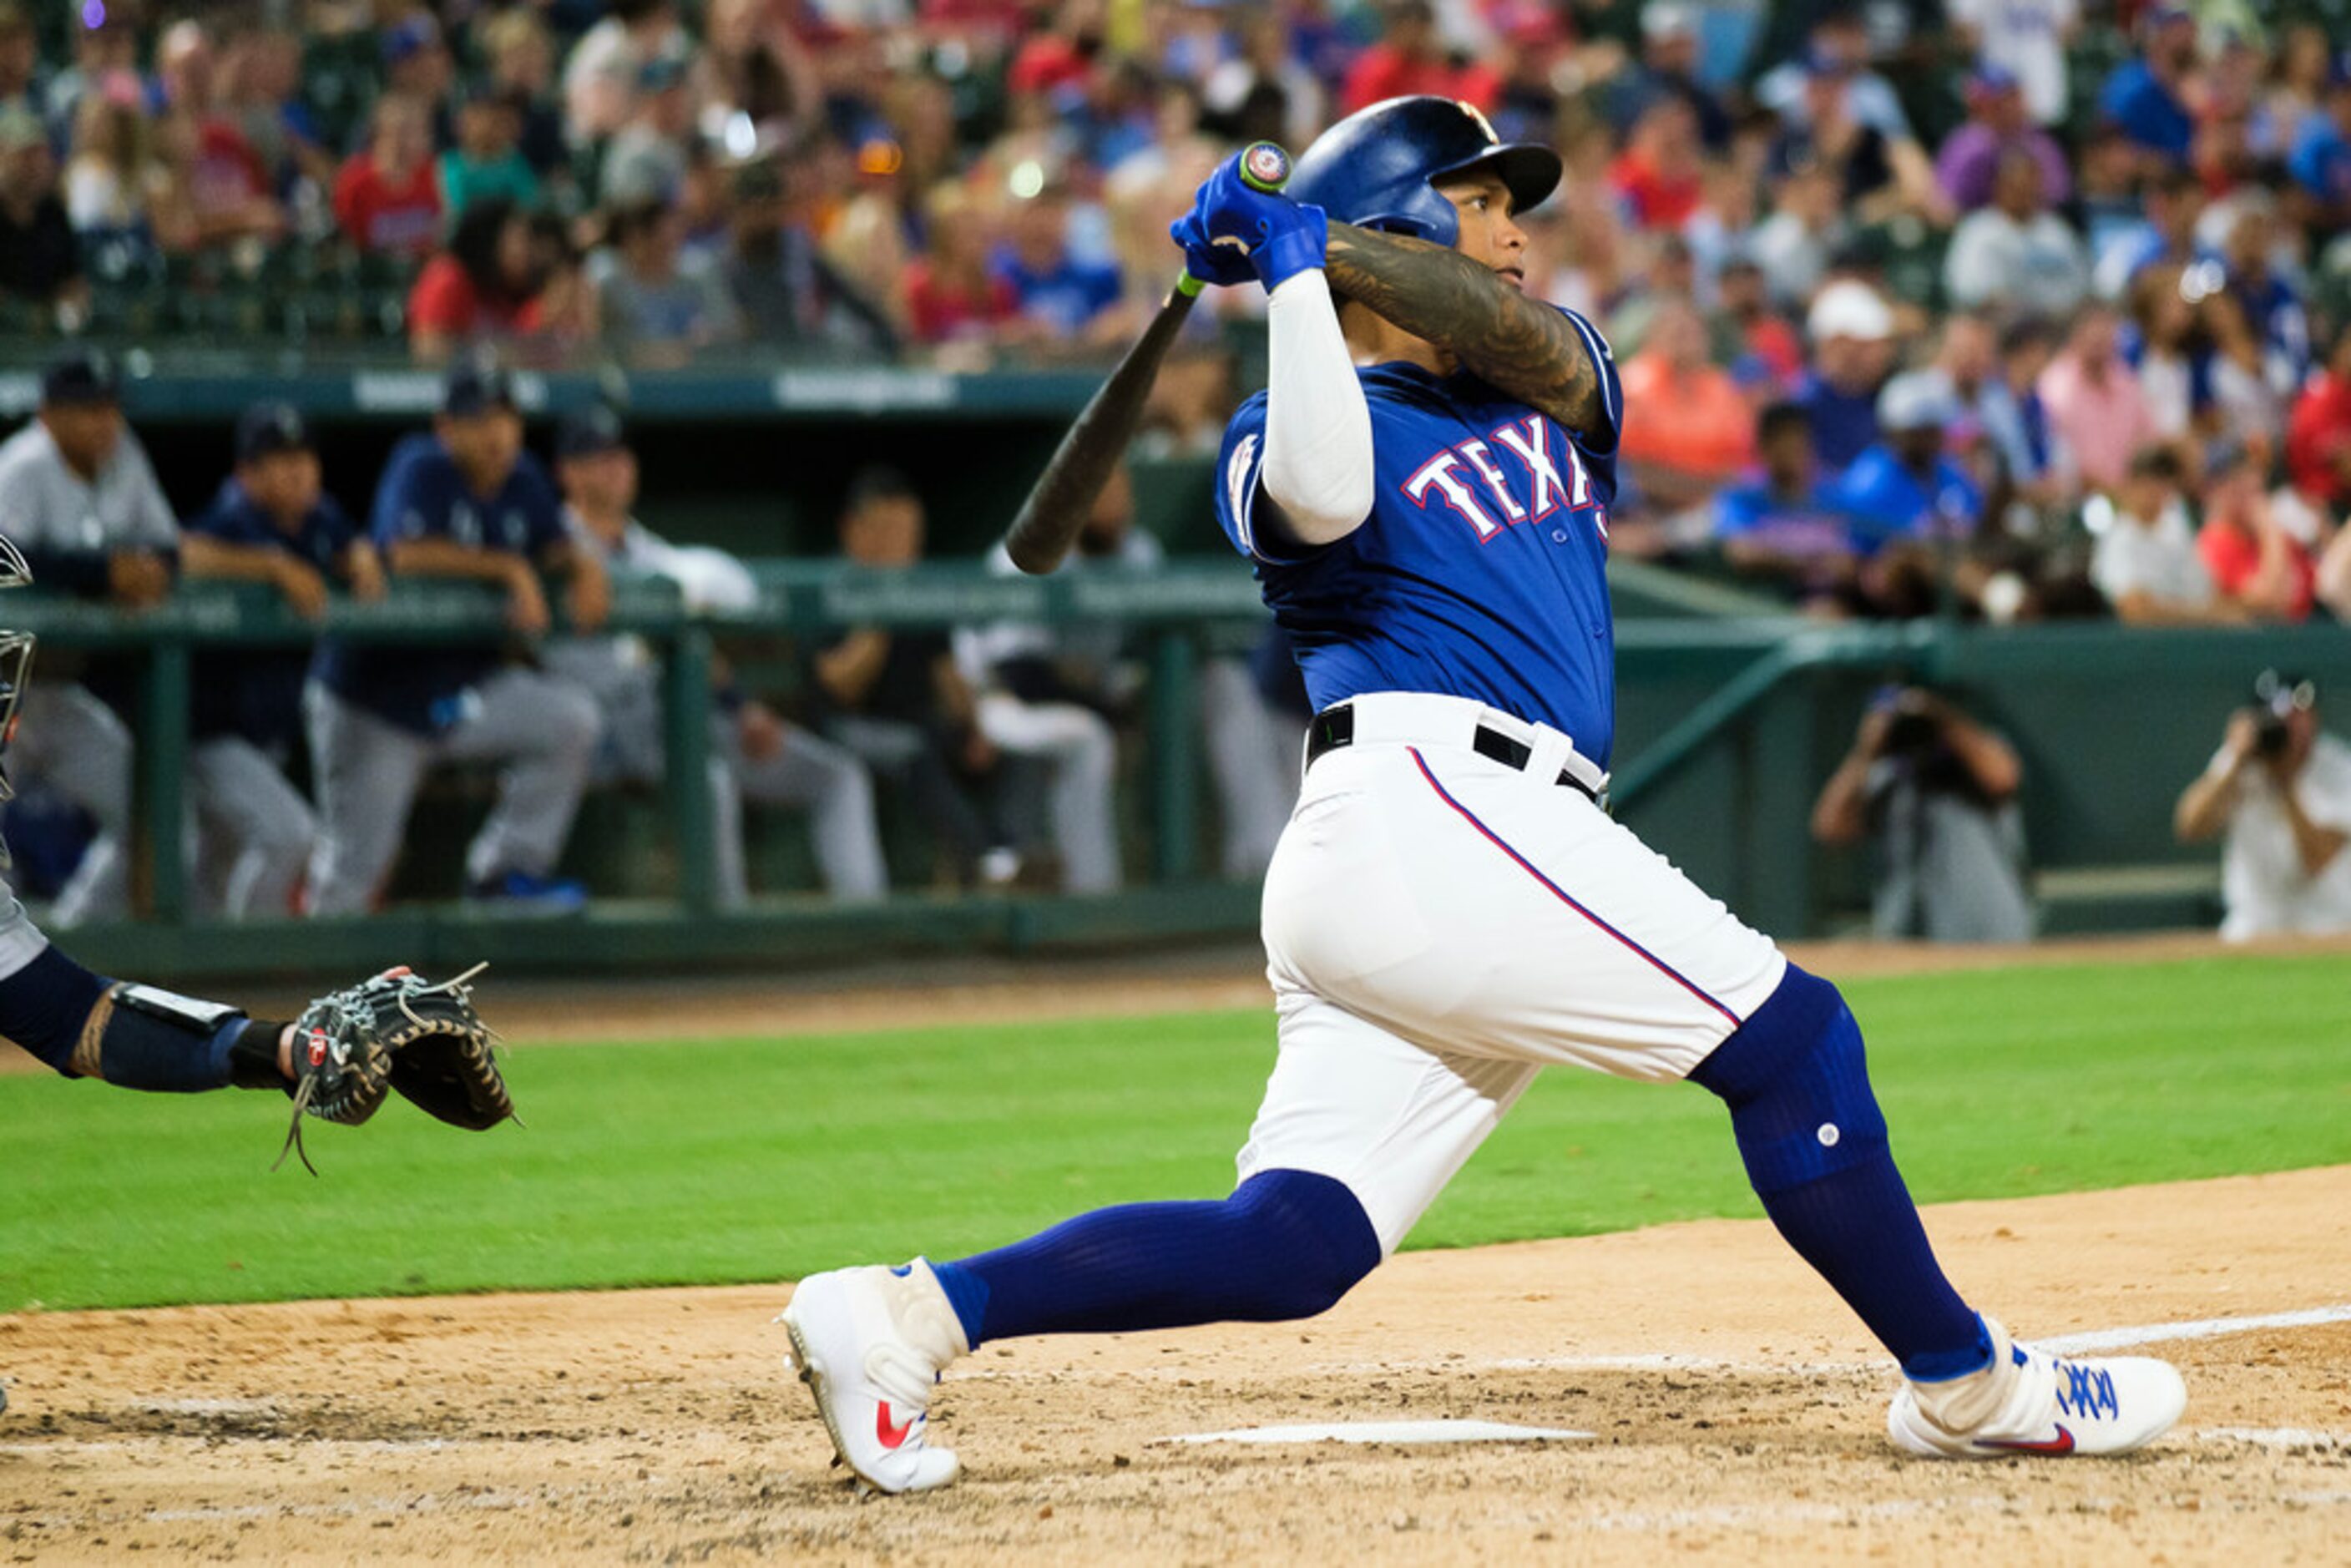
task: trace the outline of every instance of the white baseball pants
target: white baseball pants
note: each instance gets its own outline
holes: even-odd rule
[[[1577,789],[1555,782],[1573,750],[1566,735],[1458,698],[1381,693],[1355,698],[1355,742],[1313,762],[1266,879],[1262,922],[1280,1029],[1280,1055],[1238,1166],[1240,1178],[1276,1167],[1311,1171],[1343,1181],[1364,1205],[1384,1249],[1391,1252],[1544,1065],[1568,1062],[1625,1078],[1673,1082],[1687,1074],[1778,988],[1785,957]],[[1472,748],[1480,723],[1532,748],[1523,769],[1487,758]]]

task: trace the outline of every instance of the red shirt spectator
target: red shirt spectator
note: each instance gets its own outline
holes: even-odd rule
[[[1347,72],[1341,95],[1343,112],[1353,112],[1374,103],[1397,96],[1433,95],[1489,105],[1499,82],[1491,70],[1457,68],[1446,57],[1430,6],[1423,0],[1404,0],[1388,13],[1384,37],[1363,51]]]
[[[2351,504],[2351,332],[2339,338],[2326,371],[2310,380],[2292,408],[2285,443],[2285,463],[2295,487],[2311,502],[2339,510]]]
[[[1082,84],[1092,66],[1075,40],[1057,32],[1032,37],[1019,48],[1008,73],[1007,89],[1015,94],[1050,93],[1067,85]]]
[[[443,203],[432,152],[429,111],[413,100],[389,95],[377,102],[370,147],[345,161],[334,183],[333,204],[338,223],[353,244],[365,251],[421,256],[433,251],[441,235]]]
[[[1677,98],[1662,98],[1645,110],[1635,127],[1627,150],[1610,165],[1609,182],[1627,204],[1634,225],[1644,229],[1678,230],[1698,211],[1704,197],[1704,168],[1694,114],[1686,101]]]
[[[908,262],[904,282],[909,326],[915,339],[929,343],[986,335],[988,329],[1019,316],[1019,299],[1012,284],[1004,276],[983,273],[976,278],[957,278],[945,269],[936,267],[929,257],[918,256]]]
[[[2315,596],[2315,569],[2308,551],[2275,518],[2265,486],[2262,461],[2256,455],[2242,454],[2219,467],[2209,480],[2205,520],[2197,540],[2199,555],[2221,594],[2259,618],[2300,622],[2309,618]]]

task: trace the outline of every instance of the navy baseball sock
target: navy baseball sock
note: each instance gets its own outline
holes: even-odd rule
[[[1138,1331],[1228,1321],[1281,1321],[1314,1315],[1327,1310],[1381,1260],[1380,1242],[1358,1199],[1333,1177],[1277,1169],[1252,1176],[1224,1200],[1135,1204],[1086,1213],[1012,1246],[934,1268],[974,1349],[984,1341],[1056,1333]]]
[[[1859,1028],[1835,988],[1792,965],[1773,995],[1689,1076],[1726,1102],[1751,1184],[1781,1234],[1844,1300],[1915,1380],[1934,1381],[1967,1375],[1988,1364],[1991,1347],[1980,1322],[1945,1278],[1889,1151],[1886,1125],[1869,1085]]]

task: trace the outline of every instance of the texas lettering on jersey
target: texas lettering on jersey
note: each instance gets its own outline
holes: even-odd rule
[[[1606,510],[1598,505],[1590,475],[1572,443],[1562,443],[1554,456],[1550,422],[1537,414],[1496,427],[1486,438],[1466,440],[1442,450],[1414,470],[1402,486],[1405,494],[1425,510],[1435,498],[1468,524],[1480,542],[1491,540],[1508,526],[1546,520],[1563,506],[1572,512],[1591,508],[1601,538],[1607,538]],[[1524,503],[1494,454],[1498,446],[1514,456],[1532,492]]]

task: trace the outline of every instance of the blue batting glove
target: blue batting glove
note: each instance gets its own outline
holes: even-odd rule
[[[1284,195],[1259,191],[1242,180],[1238,153],[1224,162],[1198,189],[1194,210],[1212,241],[1239,242],[1268,291],[1301,272],[1323,267],[1329,224],[1322,208],[1299,203]]]
[[[1237,245],[1218,246],[1213,243],[1199,214],[1193,211],[1171,225],[1170,235],[1185,254],[1186,274],[1201,283],[1225,287],[1243,285],[1257,279],[1257,271],[1247,253]]]

